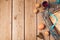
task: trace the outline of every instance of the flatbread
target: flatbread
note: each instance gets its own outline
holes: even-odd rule
[[[58,30],[58,33],[60,33],[60,11],[53,14],[58,18],[58,21],[56,25],[56,29]],[[57,20],[52,17],[49,18],[52,20],[53,24],[56,22],[56,21]]]

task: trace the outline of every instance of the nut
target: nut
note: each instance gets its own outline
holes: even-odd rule
[[[41,6],[38,2],[35,6],[37,8],[39,8]]]
[[[45,31],[45,35],[48,36],[49,36],[50,32],[49,34],[49,31]]]
[[[45,27],[46,26],[42,23],[41,23],[38,28],[40,29],[38,30],[43,30]]]
[[[35,9],[33,11],[34,13],[38,13],[39,10]]]

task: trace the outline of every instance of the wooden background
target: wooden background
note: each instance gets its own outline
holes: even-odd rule
[[[38,28],[39,24],[45,21],[42,20],[42,18],[39,12],[38,14],[33,13],[34,7],[35,9],[35,4],[38,3],[42,2],[42,0],[0,0],[0,40],[43,40],[41,39],[36,37],[36,36],[39,32],[43,32],[44,35],[44,31],[49,30],[46,28],[45,30],[39,31]],[[45,40],[54,40],[52,36],[48,37],[50,36],[45,36]]]

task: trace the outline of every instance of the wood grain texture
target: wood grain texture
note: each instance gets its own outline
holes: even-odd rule
[[[13,40],[24,40],[24,0],[13,0]]]
[[[50,37],[49,36],[47,36],[44,33],[47,30],[50,30],[48,28],[46,28],[44,30],[40,30],[38,28],[39,27],[40,23],[44,23],[45,24],[44,20],[43,19],[40,12],[37,14],[37,17],[35,13],[33,13],[34,8],[35,9],[35,4],[36,4],[36,1],[37,1],[37,3],[42,3],[43,2],[43,0],[13,0],[13,5],[11,4],[12,0],[0,0],[0,40],[11,40],[11,36],[12,36],[12,40],[36,40],[36,38],[37,38],[37,40],[43,40],[35,36],[39,34],[39,32],[42,32],[45,38],[45,40],[49,40],[49,38],[50,38],[50,40],[54,40],[54,38],[52,37],[52,35],[50,35]],[[60,22],[60,14],[57,14],[60,13],[60,11],[55,14],[57,16],[58,19],[58,22],[56,26],[60,33],[60,29],[59,28],[60,27],[60,23],[59,22]],[[12,31],[11,31],[11,20],[13,24],[12,24]],[[51,2],[55,2],[56,0],[50,0]],[[51,19],[53,21],[53,24],[55,21],[53,18]],[[13,8],[11,8],[11,5],[13,6]],[[12,11],[13,13],[11,14],[11,11]],[[48,0],[45,0],[45,1],[48,1]],[[12,32],[12,35],[11,35],[11,32]],[[12,17],[13,19],[10,18]],[[42,9],[39,9],[42,10]],[[37,30],[37,33],[36,33]],[[11,10],[11,9],[13,9]],[[11,16],[11,15],[13,15]]]
[[[0,0],[0,40],[11,40],[11,0]]]
[[[25,40],[36,40],[36,15],[37,14],[33,13],[33,11],[35,7],[36,0],[25,0]]]

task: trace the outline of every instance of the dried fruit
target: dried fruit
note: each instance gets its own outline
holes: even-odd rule
[[[42,3],[43,7],[48,7],[49,5],[47,1],[45,1]]]
[[[39,32],[39,35],[36,36],[40,38],[40,39],[44,39],[44,35],[43,34]]]
[[[40,6],[40,4],[38,3],[34,6],[37,8],[41,7]]]
[[[33,10],[34,13],[38,13],[38,10],[36,9]]]
[[[38,28],[40,29],[38,30],[43,30],[45,27],[46,26],[42,23],[41,23]]]
[[[49,34],[49,31],[45,31],[45,35],[48,36],[49,36],[50,32]]]

